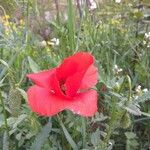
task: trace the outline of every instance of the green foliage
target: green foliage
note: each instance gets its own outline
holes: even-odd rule
[[[31,150],[41,150],[43,145],[44,145],[44,142],[48,139],[49,135],[49,134],[51,131],[52,126],[51,121],[50,119],[49,121],[42,129],[38,134],[36,137],[34,142],[32,143]]]
[[[139,149],[144,150],[150,147],[150,139],[149,135],[150,131],[150,109],[149,105],[150,95],[150,54],[149,49],[150,43],[149,38],[145,34],[150,32],[149,19],[149,5],[147,0],[143,0],[141,4],[136,0],[132,1],[126,0],[119,3],[110,0],[101,2],[95,10],[90,10],[86,3],[80,8],[80,15],[78,14],[79,8],[70,0],[65,1],[63,0],[59,3],[59,9],[56,10],[57,1],[46,0],[40,3],[40,0],[11,0],[4,1],[0,0],[0,4],[10,16],[4,16],[4,10],[0,10],[0,106],[0,149],[18,149],[45,150],[50,149],[55,150],[59,149],[66,150],[76,149],[93,150],[120,150],[124,149],[129,150]],[[96,87],[98,94],[98,112],[91,118],[84,118],[73,114],[69,111],[62,112],[59,116],[55,116],[50,119],[46,117],[41,117],[33,113],[29,107],[26,92],[31,83],[26,77],[26,74],[56,67],[62,59],[76,52],[77,51],[87,51],[91,53],[95,56],[95,63],[99,70],[99,82]],[[23,15],[18,17],[14,10],[17,7],[23,10]],[[52,40],[55,38],[60,40],[57,44]]]
[[[135,134],[132,132],[126,132],[125,134],[127,139],[126,142],[126,150],[136,150],[137,149],[139,145],[137,139],[136,134]]]
[[[5,130],[3,137],[3,150],[9,150],[9,146],[8,135],[6,131]]]
[[[39,67],[32,58],[28,56],[29,65],[33,73],[34,72],[35,73],[39,71],[40,70]]]

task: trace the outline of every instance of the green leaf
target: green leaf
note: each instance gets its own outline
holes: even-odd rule
[[[63,123],[60,119],[61,118],[58,119],[62,128],[67,140],[73,149],[74,150],[78,150],[78,148],[76,144],[67,130]]]
[[[51,133],[52,125],[50,120],[41,130],[41,132],[36,136],[35,140],[32,144],[31,146],[31,150],[41,150],[44,143],[49,136],[50,131]]]
[[[141,96],[137,98],[139,99],[135,100],[137,103],[142,102],[146,102],[144,101],[150,100],[150,91],[147,92]]]
[[[2,87],[4,85],[3,82],[5,80],[6,76],[0,80],[0,87]]]
[[[8,135],[6,131],[5,130],[3,137],[3,150],[9,150],[9,144]]]
[[[29,56],[28,55],[28,59],[30,67],[33,73],[34,72],[35,73],[39,71],[40,69],[40,68],[34,60]]]
[[[20,93],[27,103],[27,94],[23,89],[17,88],[18,91],[20,91]]]
[[[117,98],[122,101],[128,100],[127,99],[127,98],[122,96],[122,95],[119,94],[115,92],[111,92],[110,90],[109,94]]]
[[[100,132],[98,128],[96,131],[92,133],[91,138],[91,143],[94,144],[92,145],[96,147],[99,143],[100,139]]]
[[[150,117],[150,113],[141,112],[141,114],[145,116]]]
[[[25,114],[23,114],[19,116],[13,125],[13,128],[17,128],[17,126],[27,118],[27,115]]]
[[[9,68],[9,66],[4,60],[0,59],[0,62],[5,66],[8,68]]]
[[[70,47],[72,52],[75,48],[75,39],[74,36],[75,38],[75,33],[74,20],[75,16],[74,18],[74,9],[72,0],[68,0],[68,28],[69,34],[68,32]]]
[[[125,134],[128,139],[132,139],[136,138],[136,134],[132,132],[126,132]]]
[[[136,105],[132,104],[131,104],[127,107],[124,108],[130,113],[134,115],[139,116],[141,115],[141,111],[140,110]]]
[[[10,69],[10,68],[16,59],[19,53],[15,53],[17,54],[13,54],[15,55],[10,59],[8,63],[6,63],[5,61],[5,63],[2,61],[0,62],[5,64],[4,65],[8,66],[6,65],[8,64],[9,68],[8,67],[4,67],[0,73],[0,80],[1,80],[7,71],[9,69]]]

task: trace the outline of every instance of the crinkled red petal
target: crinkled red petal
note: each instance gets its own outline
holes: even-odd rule
[[[91,65],[88,69],[84,75],[84,76],[80,85],[79,89],[82,90],[88,89],[91,88],[97,84],[98,78],[98,71],[97,67],[96,67],[93,65]]]
[[[47,89],[40,87],[35,85],[35,86],[30,87],[27,92],[28,98],[28,102],[33,112],[35,112],[39,114],[39,115],[46,116],[52,116],[67,108],[67,104],[68,106],[70,103],[70,101],[66,99],[63,99],[63,98],[56,95],[52,92]]]
[[[82,116],[93,116],[97,111],[97,92],[93,90],[88,90],[90,91],[84,92],[79,94],[78,96],[74,97],[74,99],[75,100],[71,101],[71,103],[67,108],[73,112]]]
[[[67,77],[69,77],[76,73],[84,70],[85,71],[87,70],[89,66],[93,63],[94,59],[93,61],[93,56],[90,54],[86,52],[79,52],[75,54],[74,55],[69,57],[65,59],[64,60],[60,66],[58,67],[57,72],[57,76],[59,80],[63,79],[67,79]]]
[[[44,71],[37,73],[28,74],[27,77],[32,80],[35,84],[42,87],[51,88],[51,86],[50,81],[52,77],[56,70],[55,68],[53,69]]]

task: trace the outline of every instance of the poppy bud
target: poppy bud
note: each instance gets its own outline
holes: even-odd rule
[[[131,123],[131,119],[129,113],[127,112],[125,112],[122,117],[120,122],[120,126],[125,129],[129,127]]]
[[[17,117],[19,115],[21,104],[21,96],[20,92],[16,89],[15,88],[11,88],[9,92],[9,98],[8,96],[9,101],[9,105],[12,116]]]

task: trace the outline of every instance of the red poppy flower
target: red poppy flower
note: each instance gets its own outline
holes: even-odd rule
[[[74,55],[67,58],[62,62],[62,64],[55,68],[37,73],[29,74],[26,76],[29,78],[35,83],[35,85],[29,88],[27,92],[29,103],[30,106],[33,111],[41,115],[46,116],[52,116],[63,110],[68,109],[72,111],[77,114],[84,116],[90,116],[94,115],[97,110],[97,91],[90,89],[97,83],[97,79],[98,73],[97,69],[94,65],[94,59],[92,55],[88,53],[84,52],[79,52],[75,54]]]

